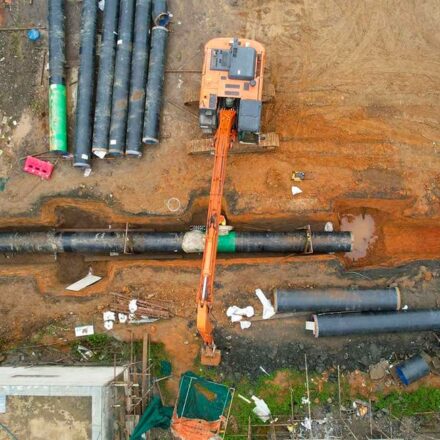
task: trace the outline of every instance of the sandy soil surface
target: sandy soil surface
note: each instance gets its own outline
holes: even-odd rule
[[[66,160],[58,160],[52,180],[44,182],[22,172],[22,157],[47,151],[47,36],[43,29],[41,41],[31,44],[23,32],[0,32],[0,175],[6,186],[0,194],[0,228],[82,228],[133,227],[166,230],[184,230],[191,224],[204,222],[213,158],[187,155],[186,142],[201,137],[196,116],[182,104],[199,90],[200,74],[184,72],[201,67],[203,43],[213,37],[226,35],[256,38],[267,47],[266,79],[275,85],[276,98],[264,108],[263,129],[280,133],[281,147],[271,154],[231,155],[228,165],[224,209],[230,223],[242,230],[291,230],[309,223],[318,230],[331,220],[337,229],[354,230],[356,253],[344,256],[220,258],[214,314],[218,324],[218,341],[224,352],[223,372],[255,375],[260,365],[268,369],[302,365],[303,353],[309,353],[311,368],[322,369],[338,363],[348,369],[359,368],[396,352],[398,357],[424,348],[432,350],[439,344],[432,334],[317,340],[303,333],[304,317],[255,324],[245,333],[229,325],[223,313],[227,305],[255,303],[254,289],[258,287],[268,292],[277,286],[384,286],[398,284],[411,307],[438,307],[440,244],[440,212],[439,35],[440,4],[436,1],[397,0],[390,2],[255,0],[197,0],[169,1],[174,14],[167,67],[182,73],[167,73],[160,145],[147,148],[141,160],[94,160],[92,174],[86,178]],[[74,325],[93,321],[102,330],[101,313],[108,303],[110,292],[134,287],[159,298],[173,300],[177,318],[149,328],[155,340],[163,342],[181,372],[193,366],[200,342],[195,336],[195,298],[200,260],[85,262],[82,257],[59,256],[55,262],[45,257],[0,259],[1,306],[0,335],[3,344],[21,340],[51,321],[66,320],[66,336],[71,337]],[[79,2],[67,2],[68,38],[67,65],[72,135],[78,55]],[[4,27],[32,24],[45,26],[45,2],[18,0],[0,16]],[[65,285],[85,275],[89,265],[105,279],[75,297],[66,296]],[[307,179],[299,185],[304,193],[292,197],[292,171],[303,170]],[[176,196],[182,208],[171,214],[166,202]],[[123,337],[125,329],[114,330]]]

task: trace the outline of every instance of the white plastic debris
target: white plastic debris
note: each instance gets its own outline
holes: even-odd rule
[[[324,230],[327,232],[334,232],[332,231],[334,230],[333,223],[329,221],[328,223],[327,221],[324,227]]]
[[[92,172],[92,168],[90,167],[86,167],[84,170],[84,177],[88,177],[90,176]]]
[[[261,289],[256,289],[255,293],[262,304],[263,306],[263,319],[268,319],[275,315],[275,311],[274,308],[271,303],[266,297]]]
[[[404,305],[402,308],[402,310],[408,310],[408,305]]]
[[[249,321],[240,321],[240,326],[242,330],[247,329],[251,327],[251,322]]]
[[[107,151],[94,151],[94,154],[100,159],[104,159],[107,153],[105,152]]]
[[[259,366],[259,369],[265,374],[270,377],[270,374],[263,368],[265,367]]]
[[[104,322],[104,328],[107,330],[111,330],[113,329],[114,321],[109,320]]]
[[[105,0],[99,0],[98,5],[99,9],[102,11],[104,11],[105,7]]]
[[[305,429],[310,430],[311,430],[312,427],[311,420],[307,417],[306,416],[303,422],[301,422],[301,424]]]
[[[310,404],[310,400],[306,397],[303,396],[301,399],[301,403],[302,405],[306,405]]]
[[[300,188],[296,186],[292,186],[291,189],[292,195],[294,196],[302,193],[303,192]]]
[[[243,317],[240,315],[233,315],[229,318],[231,318],[231,322],[233,323],[241,321]]]
[[[245,316],[249,318],[253,316],[254,316],[254,309],[252,306],[248,306],[244,308],[241,308],[236,306],[232,306],[227,309],[226,315],[229,317],[233,317],[231,316],[236,315]]]
[[[116,316],[115,312],[111,311],[106,311],[104,312],[103,313],[103,320],[106,321],[114,321],[116,320]]]
[[[126,314],[122,313],[118,313],[118,319],[120,323],[126,323],[128,319],[128,316]]]
[[[136,311],[138,307],[137,306],[137,301],[138,300],[134,299],[129,302],[129,309],[130,313],[134,314]]]
[[[94,333],[94,326],[92,325],[84,325],[86,326],[81,326],[75,327],[75,336],[78,337],[90,335],[93,335]]]
[[[247,399],[247,398],[240,394],[238,394],[238,397],[247,403],[250,404],[252,403],[251,400]]]
[[[258,416],[263,422],[267,422],[271,418],[271,414],[270,410],[265,401],[253,395],[251,398],[254,402],[256,406],[253,410],[254,414]]]
[[[86,276],[80,280],[66,287],[66,290],[75,291],[79,291],[97,282],[102,279],[102,277],[94,275],[90,271],[87,276]]]

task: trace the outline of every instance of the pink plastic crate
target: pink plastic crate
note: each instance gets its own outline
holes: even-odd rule
[[[49,180],[53,171],[54,167],[52,163],[40,160],[40,159],[30,156],[28,156],[25,161],[24,166],[24,171],[28,173],[33,174],[47,180]]]

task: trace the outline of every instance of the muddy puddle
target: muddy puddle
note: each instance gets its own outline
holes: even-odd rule
[[[368,214],[360,214],[356,215],[348,214],[341,218],[340,226],[342,231],[350,231],[353,235],[353,246],[352,251],[345,254],[345,257],[354,262],[367,257],[367,255],[373,248],[379,237],[377,233],[375,221],[372,215]]]

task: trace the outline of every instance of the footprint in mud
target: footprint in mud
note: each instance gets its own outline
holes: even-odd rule
[[[347,214],[341,218],[341,231],[351,231],[353,234],[353,244],[352,251],[344,255],[352,261],[357,261],[367,256],[368,251],[377,240],[379,236],[375,235],[376,227],[374,219],[370,214],[361,214],[357,215]]]

